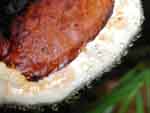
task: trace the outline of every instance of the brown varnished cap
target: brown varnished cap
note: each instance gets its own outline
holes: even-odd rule
[[[3,59],[8,65],[13,67],[20,71],[25,75],[28,80],[35,81],[40,79],[46,76],[50,73],[58,70],[67,65],[71,61],[76,58],[80,51],[82,47],[84,47],[87,43],[95,38],[95,37],[104,26],[112,13],[113,5],[113,0],[40,0],[30,4],[22,15],[16,17],[16,18],[12,25],[11,32],[12,34],[10,38],[10,47],[6,57]]]

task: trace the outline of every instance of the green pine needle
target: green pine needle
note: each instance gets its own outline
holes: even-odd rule
[[[124,113],[128,112],[129,107],[132,100],[132,98],[126,98],[128,99],[124,99],[123,103],[119,111],[119,113]]]
[[[104,103],[100,103],[96,108],[96,109],[88,113],[104,113],[107,109],[108,108],[114,105],[116,105],[119,101],[128,96],[131,97],[135,95],[135,94],[138,90],[144,83],[144,79],[145,80],[143,76],[140,76],[144,74],[142,72],[142,74],[138,72],[140,74],[136,75],[137,74],[137,70],[135,69],[134,71],[130,72],[121,79],[120,84],[116,89],[115,87],[111,94],[108,95],[103,98],[101,102],[102,102]],[[128,104],[127,102],[126,104]]]
[[[146,105],[147,109],[147,112],[150,113],[150,72],[146,72],[144,73],[148,76],[145,77],[146,87],[146,91],[147,103],[147,107]]]
[[[138,93],[136,95],[136,113],[144,113],[144,107],[143,98],[140,91],[138,91]]]

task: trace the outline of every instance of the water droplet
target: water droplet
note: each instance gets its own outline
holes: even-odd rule
[[[58,105],[57,104],[53,104],[52,107],[53,112],[54,111],[58,111],[59,109]]]
[[[128,47],[133,47],[134,44],[132,43],[128,45],[130,46]]]
[[[123,56],[125,56],[129,53],[128,52],[126,49],[123,53]]]

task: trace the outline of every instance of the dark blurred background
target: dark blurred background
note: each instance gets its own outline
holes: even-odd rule
[[[20,113],[18,112],[27,113],[27,112],[36,113],[40,112],[47,113],[83,113],[88,110],[86,109],[93,108],[94,108],[95,102],[100,101],[99,99],[102,94],[114,85],[115,85],[116,81],[126,73],[138,64],[143,63],[150,64],[150,0],[143,0],[142,2],[143,4],[145,19],[144,23],[142,27],[142,31],[140,33],[141,37],[137,40],[135,41],[133,46],[132,47],[128,49],[128,53],[127,56],[123,57],[121,61],[121,64],[118,65],[114,68],[108,73],[105,73],[105,76],[101,79],[93,81],[91,85],[89,86],[85,86],[85,88],[84,89],[79,91],[80,93],[76,95],[76,98],[68,100],[67,101],[69,102],[62,102],[57,109],[57,106],[55,105],[52,106],[55,111],[52,111],[51,106],[52,105],[45,105],[35,106],[28,108],[23,106],[17,107],[19,106],[5,105],[1,106],[1,113],[9,113],[7,112],[16,113]],[[25,5],[27,5],[27,0],[1,0],[0,3],[0,18],[0,25],[1,23],[0,29],[7,37],[10,33],[6,32],[9,28],[9,23],[14,16],[22,10],[23,10]],[[5,21],[8,20],[7,22]]]

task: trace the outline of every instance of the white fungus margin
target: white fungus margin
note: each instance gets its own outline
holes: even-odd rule
[[[97,35],[96,39],[88,44],[75,60],[66,67],[59,71],[52,74],[47,78],[36,83],[29,82],[25,80],[24,76],[21,76],[20,72],[17,72],[16,70],[8,68],[2,61],[0,64],[0,102],[3,103],[15,102],[23,104],[28,104],[51,103],[63,100],[66,97],[70,95],[73,91],[77,90],[97,77],[102,75],[104,71],[111,68],[114,63],[121,57],[122,53],[127,47],[135,37],[136,34],[140,31],[142,23],[144,19],[143,12],[140,0],[115,0],[115,5],[112,17],[109,20],[107,24],[101,32]]]

